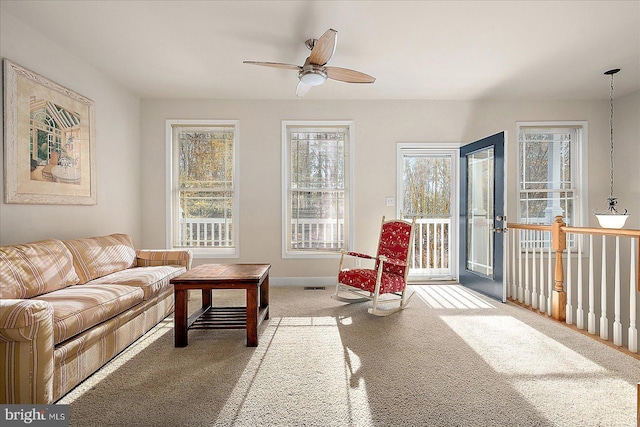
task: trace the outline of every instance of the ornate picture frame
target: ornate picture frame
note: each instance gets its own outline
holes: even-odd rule
[[[97,204],[95,144],[95,117],[93,101],[4,58],[4,175],[6,203],[93,205]]]

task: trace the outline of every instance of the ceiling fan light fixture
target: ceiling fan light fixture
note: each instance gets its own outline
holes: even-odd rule
[[[330,28],[318,39],[308,39],[305,43],[306,47],[312,51],[306,59],[303,66],[276,62],[252,61],[243,61],[244,63],[275,68],[294,70],[298,71],[299,82],[296,88],[296,96],[299,98],[304,96],[308,92],[311,87],[322,85],[327,79],[349,83],[373,83],[376,79],[369,75],[350,69],[325,65],[329,62],[335,52],[337,39],[337,31]]]
[[[316,69],[310,70],[304,70],[299,73],[299,77],[300,81],[306,85],[311,86],[318,86],[322,84],[326,81],[327,77],[326,73],[320,70]]]

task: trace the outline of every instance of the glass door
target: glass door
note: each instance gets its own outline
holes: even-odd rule
[[[459,279],[460,283],[500,301],[506,301],[505,288],[503,284],[503,238],[502,228],[506,225],[504,195],[504,132],[497,134],[464,146],[460,150],[460,218]]]
[[[398,158],[398,172],[402,175],[398,177],[398,216],[406,220],[416,219],[413,257],[409,272],[409,280],[414,281],[451,279],[455,273],[454,257],[457,226],[452,220],[456,210],[457,183],[455,179],[457,175],[457,150],[412,147],[400,147]]]

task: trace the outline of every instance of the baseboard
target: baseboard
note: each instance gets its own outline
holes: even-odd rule
[[[269,277],[269,286],[284,286],[307,287],[332,287],[336,285],[336,277],[329,276],[331,277]]]

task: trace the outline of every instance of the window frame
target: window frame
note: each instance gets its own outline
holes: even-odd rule
[[[520,137],[522,128],[579,128],[577,141],[572,141],[571,150],[571,175],[572,185],[575,190],[574,200],[574,222],[571,226],[579,227],[584,226],[588,223],[588,175],[587,171],[588,159],[588,121],[537,121],[535,122],[516,122],[516,126],[517,144],[516,148],[517,176],[516,188],[517,198],[517,222],[522,223],[522,214],[521,210],[522,170],[520,163],[521,150]]]
[[[282,141],[281,149],[282,177],[282,259],[304,259],[337,258],[341,255],[340,251],[320,250],[308,250],[292,249],[290,239],[291,215],[289,197],[291,186],[291,173],[289,160],[291,152],[291,148],[288,133],[288,127],[312,128],[317,127],[346,127],[348,141],[345,150],[347,158],[345,164],[347,170],[345,174],[345,225],[346,229],[345,236],[345,251],[353,246],[353,228],[354,170],[354,122],[341,120],[317,121],[299,120],[282,121],[281,135]]]
[[[240,243],[239,238],[240,234],[239,207],[240,194],[239,183],[239,143],[240,137],[239,120],[197,120],[167,119],[166,124],[166,183],[166,211],[167,215],[166,226],[166,248],[187,249],[192,251],[194,258],[240,258]],[[173,128],[181,126],[208,126],[206,125],[234,127],[233,154],[233,186],[232,209],[232,235],[233,247],[177,247],[173,245],[176,227],[174,223],[177,217],[176,213],[178,200],[179,182],[179,167],[178,160],[175,154],[178,142],[173,140]]]

